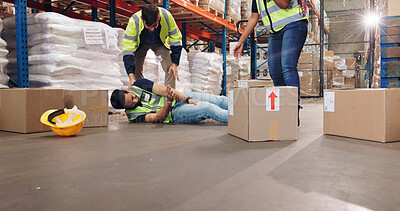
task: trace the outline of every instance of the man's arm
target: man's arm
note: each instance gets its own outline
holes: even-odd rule
[[[157,113],[147,114],[145,117],[145,122],[150,123],[159,123],[163,122],[168,115],[171,109],[172,103],[175,98],[175,94],[171,87],[169,85],[166,87],[167,91],[167,99],[164,105]]]
[[[135,80],[134,76],[135,68],[135,59],[134,55],[125,55],[124,57],[123,55],[123,60],[125,68],[125,69],[129,78],[130,84],[130,86],[134,84],[133,83]]]
[[[156,83],[153,84],[152,92],[159,95],[166,96],[168,95],[168,87],[166,87]],[[187,97],[184,93],[181,92],[171,88],[175,94],[175,99],[182,101],[186,101]]]

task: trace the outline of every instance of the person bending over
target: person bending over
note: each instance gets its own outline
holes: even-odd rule
[[[113,91],[110,100],[113,107],[117,109],[125,109],[128,118],[131,123],[170,123],[174,122],[179,123],[196,123],[202,120],[209,119],[213,119],[217,121],[225,123],[228,121],[227,98],[224,96],[218,96],[205,93],[183,93],[173,89],[169,85],[166,87],[144,78],[139,78],[134,83],[129,90],[123,90],[117,89]]]

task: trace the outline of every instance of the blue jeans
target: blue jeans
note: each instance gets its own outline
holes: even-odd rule
[[[298,102],[300,106],[300,85],[299,76],[297,70],[297,66],[300,54],[304,44],[307,36],[308,26],[308,21],[306,20],[299,21],[293,22],[287,25],[281,30],[277,32],[270,35],[268,47],[268,64],[271,77],[275,86],[293,86],[298,87]]]
[[[175,105],[172,111],[173,118],[174,122],[179,123],[195,123],[210,118],[220,122],[226,123],[228,120],[228,114],[227,97],[223,96],[219,96],[203,93],[187,93],[186,95],[191,97],[196,100],[200,100],[202,102],[198,102],[197,105],[187,103],[182,101],[178,101]]]

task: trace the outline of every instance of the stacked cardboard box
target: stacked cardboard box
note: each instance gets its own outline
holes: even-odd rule
[[[319,75],[317,70],[313,71],[314,61],[315,55],[314,57],[313,53],[307,52],[302,52],[299,59],[298,66],[298,72],[300,80],[300,95],[303,96],[318,96],[319,94]]]
[[[331,72],[332,83],[332,87],[333,89],[354,88],[356,87],[356,62],[355,58],[335,58],[337,59],[333,59],[334,69],[335,70]]]
[[[247,141],[289,140],[297,140],[297,114],[298,110],[297,91],[297,87],[268,87],[272,84],[267,81],[264,82],[250,81],[240,81],[236,84],[239,86],[228,91],[228,133],[232,135],[243,139]]]

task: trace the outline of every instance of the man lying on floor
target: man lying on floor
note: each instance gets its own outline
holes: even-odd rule
[[[113,92],[110,99],[113,107],[117,109],[127,109],[125,111],[130,122],[135,123],[142,123],[146,122],[151,123],[169,123],[173,122],[180,123],[194,123],[210,118],[220,122],[226,123],[228,121],[227,100],[226,96],[219,96],[203,93],[189,93],[185,94],[173,89],[169,86],[166,87],[144,78],[140,78],[130,87],[129,91],[116,89]]]

